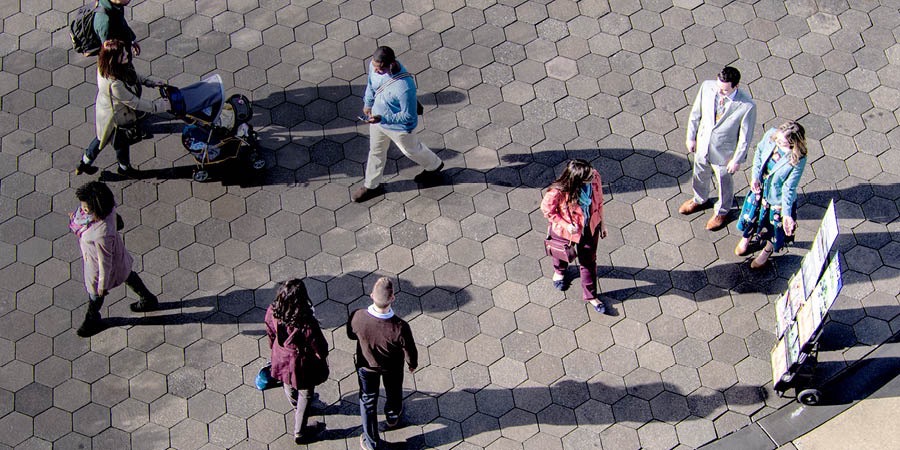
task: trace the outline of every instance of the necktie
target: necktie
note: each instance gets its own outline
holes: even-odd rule
[[[724,113],[725,109],[726,96],[720,95],[718,97],[718,101],[716,111],[716,115],[715,119],[717,123],[721,118],[721,117]]]

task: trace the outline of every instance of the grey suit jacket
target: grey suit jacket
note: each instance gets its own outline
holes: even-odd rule
[[[739,88],[731,101],[726,104],[726,110],[717,123],[715,119],[715,104],[717,85],[716,80],[707,80],[702,83],[692,107],[687,128],[687,140],[697,140],[697,157],[706,159],[712,165],[726,165],[732,161],[741,163],[745,161],[756,123],[756,106],[747,92]]]

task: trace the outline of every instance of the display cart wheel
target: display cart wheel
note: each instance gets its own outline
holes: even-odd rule
[[[264,169],[266,165],[266,161],[263,159],[255,159],[252,161],[252,165],[253,169],[258,170]]]
[[[197,181],[198,182],[204,182],[209,179],[209,174],[207,171],[203,170],[198,170],[193,173],[193,180]]]
[[[821,400],[822,395],[820,391],[816,389],[806,389],[799,392],[797,396],[798,401],[803,404],[811,406],[818,404]]]

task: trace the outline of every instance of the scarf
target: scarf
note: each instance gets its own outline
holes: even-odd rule
[[[584,214],[585,224],[589,223],[590,215],[590,208],[592,201],[592,187],[590,183],[583,185],[580,191],[578,199],[579,206],[580,206]]]

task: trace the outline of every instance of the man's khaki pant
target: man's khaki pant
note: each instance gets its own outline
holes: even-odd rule
[[[423,143],[418,138],[415,132],[407,132],[387,130],[379,124],[371,124],[370,129],[370,147],[365,176],[364,186],[369,189],[374,189],[380,185],[387,158],[388,149],[391,141],[395,143],[403,154],[427,170],[436,170],[441,164],[440,158]]]

